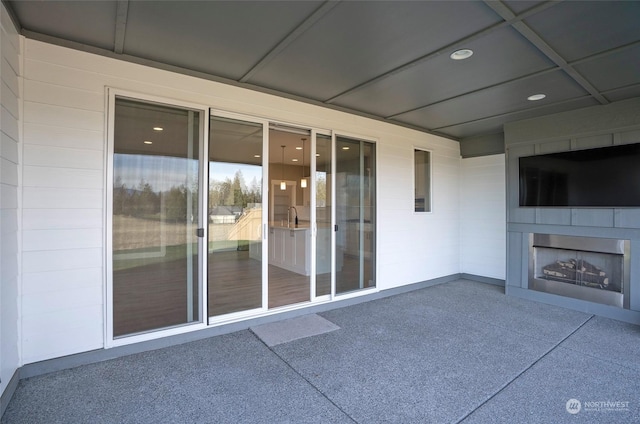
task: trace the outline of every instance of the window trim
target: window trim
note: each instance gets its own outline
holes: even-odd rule
[[[433,213],[433,152],[432,150],[416,146],[413,146],[412,162],[413,184],[413,214],[428,214]],[[416,166],[416,152],[420,151],[428,153],[428,163],[429,167],[428,172],[428,180],[427,195],[424,200],[428,199],[428,208],[422,211],[416,210],[416,202],[418,199],[416,195],[417,185],[418,183],[417,178],[418,178]]]

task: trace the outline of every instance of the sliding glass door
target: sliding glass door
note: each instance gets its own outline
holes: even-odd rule
[[[301,304],[375,286],[375,144],[343,136],[333,137],[310,129],[291,127],[229,113],[211,112],[207,119],[205,111],[115,96],[112,100],[113,120],[113,158],[110,225],[112,285],[110,318],[114,339],[205,321],[207,317],[215,321],[240,318],[287,306]],[[208,143],[204,138],[208,126]]]
[[[207,248],[208,270],[208,313],[211,317],[263,308],[263,165],[263,144],[265,124],[211,115],[210,122],[208,169],[209,174],[208,189],[208,235]]]
[[[113,337],[118,337],[202,321],[199,265],[200,261],[197,229],[200,223],[199,155],[203,130],[202,112],[181,108],[120,98],[116,98],[114,108],[112,205],[112,253],[112,273]]]
[[[340,294],[376,286],[375,263],[376,191],[375,144],[360,140],[339,136],[336,139],[335,212],[336,220],[335,263],[336,272],[335,293]]]
[[[332,235],[333,231],[332,220],[332,206],[333,202],[332,181],[332,171],[333,157],[332,140],[331,136],[319,134],[316,136],[315,171],[315,190],[316,248],[315,253],[316,297],[331,295],[332,276],[331,272],[332,256]]]

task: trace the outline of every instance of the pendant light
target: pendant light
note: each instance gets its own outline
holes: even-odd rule
[[[286,190],[286,183],[284,180],[284,150],[286,146],[285,145],[281,145],[282,151],[282,158],[281,173],[281,177],[280,190]]]
[[[301,188],[306,188],[307,186],[307,180],[304,175],[305,175],[305,167],[304,163],[305,157],[305,144],[306,138],[302,138],[302,176],[300,186],[301,184]]]

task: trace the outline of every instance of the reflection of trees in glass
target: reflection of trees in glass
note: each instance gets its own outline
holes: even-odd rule
[[[151,185],[142,179],[136,188],[128,187],[122,181],[119,176],[114,183],[113,198],[113,215],[123,215],[141,218],[154,219],[161,219],[171,221],[183,221],[187,220],[187,208],[189,196],[191,193],[192,208],[194,216],[196,215],[198,206],[197,202],[198,198],[197,188],[190,190],[183,184],[179,186],[174,186],[162,193],[155,192]]]
[[[316,173],[316,207],[326,207],[326,173]]]
[[[237,170],[232,181],[228,176],[224,181],[211,180],[209,186],[209,207],[212,208],[219,206],[236,206],[246,208],[249,203],[261,203],[261,185],[255,177],[252,179],[251,184],[247,186],[241,170]]]

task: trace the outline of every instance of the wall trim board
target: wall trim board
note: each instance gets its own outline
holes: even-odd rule
[[[640,239],[640,229],[609,227],[589,227],[579,226],[557,225],[534,224],[526,223],[515,223],[511,222],[507,224],[507,232],[518,232],[526,234],[532,233],[545,234],[555,234],[573,236],[580,236],[623,239],[630,240]]]
[[[640,312],[620,308],[566,297],[562,296],[525,289],[513,286],[506,286],[506,295],[516,297],[523,299],[534,301],[577,311],[592,315],[595,315],[637,325],[640,325]]]
[[[505,280],[496,278],[486,277],[478,275],[464,273],[460,273],[460,278],[482,283],[494,285],[502,287],[505,287]]]
[[[331,310],[389,297],[461,279],[461,274],[450,275],[393,288],[361,296],[315,305],[309,307],[251,319],[211,327],[195,331],[162,338],[105,349],[100,349],[23,365],[20,371],[20,379],[28,378],[99,362],[139,353],[165,348],[247,329],[251,327],[264,324],[309,314],[325,312]]]
[[[15,392],[18,386],[20,378],[20,368],[14,372],[8,384],[4,391],[0,396],[0,418],[2,417],[7,408],[9,403]]]

